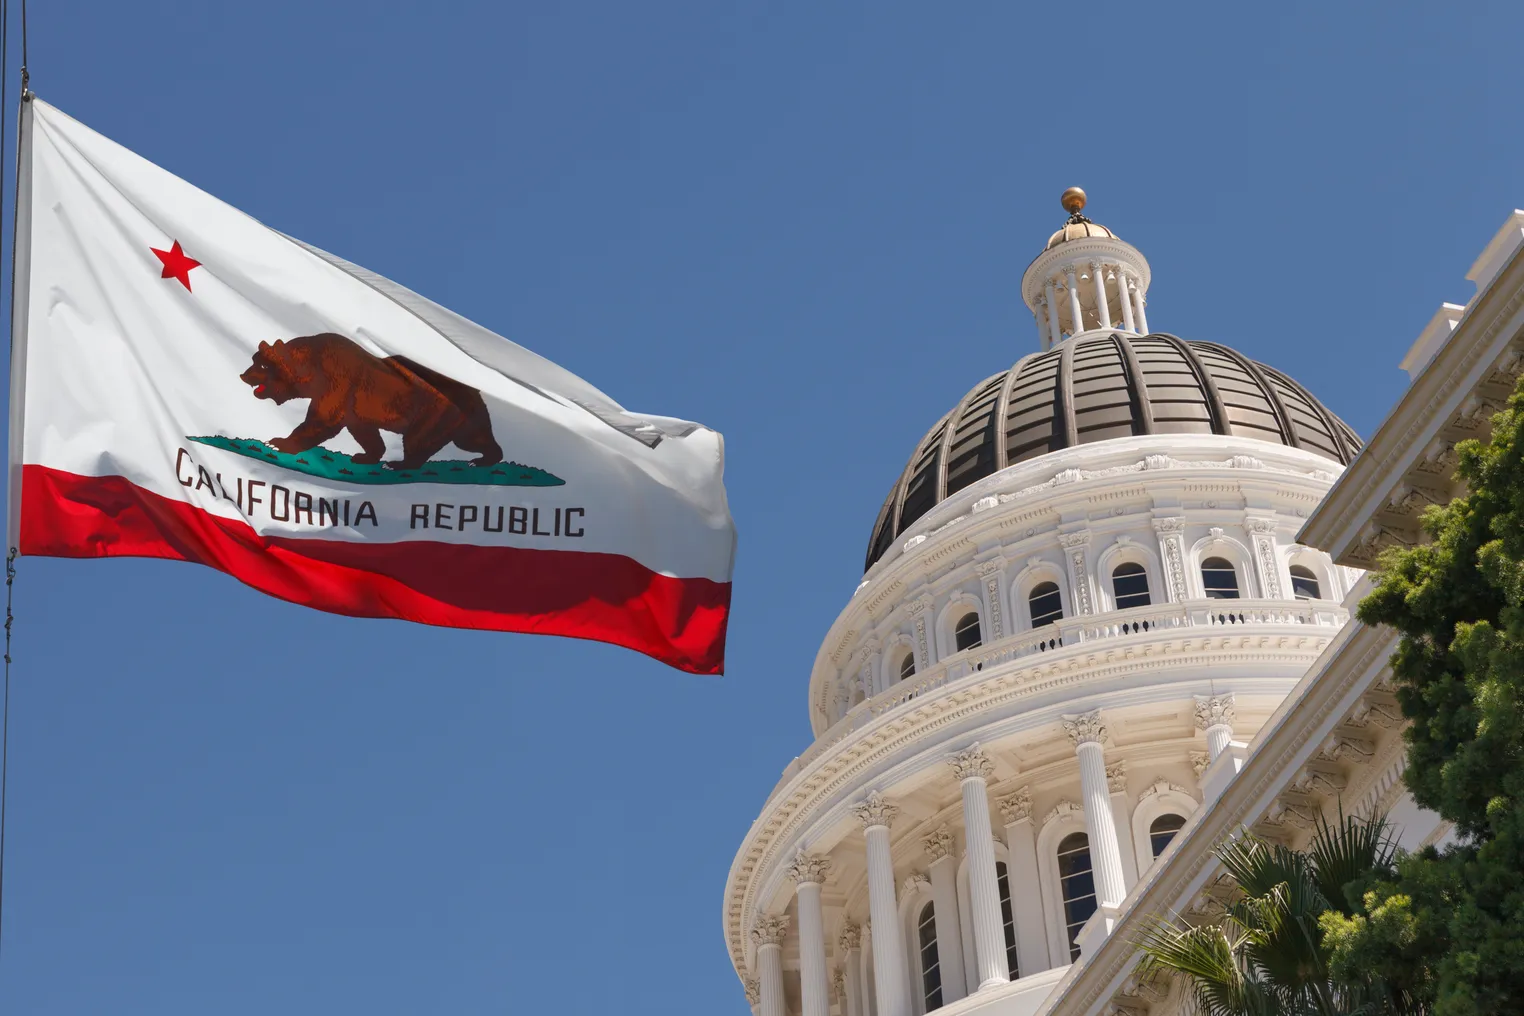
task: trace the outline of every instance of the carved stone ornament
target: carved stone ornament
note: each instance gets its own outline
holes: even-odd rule
[[[1113,794],[1126,792],[1126,781],[1127,765],[1126,760],[1106,764],[1105,769],[1109,792]]]
[[[1209,530],[1209,535],[1215,539],[1221,539],[1224,535],[1224,529],[1221,527],[1211,527]],[[1208,506],[1215,506],[1215,502],[1213,504]]]
[[[1139,796],[1145,798],[1155,796],[1169,792],[1177,793],[1189,796],[1187,789],[1162,778],[1157,780]]]
[[[846,995],[844,970],[839,969],[834,972],[833,979],[833,987],[838,997],[844,999]]]
[[[862,935],[862,928],[860,924],[852,922],[844,924],[839,937],[839,946],[842,952],[846,953],[860,948]]]
[[[1054,821],[1070,817],[1078,817],[1083,815],[1082,807],[1071,800],[1065,799],[1059,801],[1045,817],[1042,823],[1045,825]]]
[[[787,872],[797,885],[810,883],[823,884],[831,868],[831,863],[828,857],[806,854],[801,850],[787,868]]]
[[[1003,822],[1008,825],[1017,822],[1030,819],[1032,807],[1031,791],[1026,786],[1011,794],[998,799],[997,803]]]
[[[1347,761],[1363,764],[1369,763],[1375,754],[1375,744],[1362,738],[1337,733],[1330,736],[1322,748],[1322,754],[1335,761]]]
[[[1400,726],[1404,721],[1400,708],[1397,704],[1366,696],[1360,700],[1346,722],[1356,726],[1365,726],[1371,723],[1390,729]]]
[[[1190,763],[1198,778],[1202,775],[1207,767],[1210,763],[1210,756],[1208,752],[1202,751],[1191,751],[1189,754]]]
[[[933,864],[942,859],[953,855],[954,847],[954,836],[948,826],[944,824],[935,831],[923,838],[923,849],[929,864]]]
[[[901,887],[904,896],[908,897],[916,895],[923,891],[930,892],[930,878],[925,872],[913,871],[906,876]]]
[[[1059,534],[1058,539],[1060,546],[1066,549],[1083,546],[1089,542],[1091,534],[1087,531],[1082,531],[1074,533]]]
[[[790,920],[787,915],[761,915],[757,920],[751,932],[752,940],[758,948],[775,945],[781,947],[785,938]]]
[[[1252,517],[1245,520],[1245,527],[1249,532],[1259,534],[1274,534],[1278,524],[1274,518],[1260,518]]]
[[[1107,728],[1102,720],[1100,710],[1095,710],[1088,713],[1062,716],[1061,721],[1065,732],[1076,746],[1089,742],[1104,743],[1107,736]]]
[[[999,557],[978,563],[975,567],[975,572],[979,577],[984,577],[989,575],[1003,567],[1006,563],[1003,558]]]
[[[754,978],[748,978],[743,981],[743,988],[748,1004],[754,1007],[760,1005],[761,996],[760,981]]]
[[[876,790],[868,794],[865,800],[854,806],[853,813],[866,828],[877,826],[888,827],[897,815],[899,809],[888,801]]]
[[[1215,726],[1226,726],[1231,728],[1235,719],[1235,696],[1230,693],[1225,695],[1213,696],[1195,696],[1194,716],[1197,729],[1207,730]]]
[[[1290,825],[1307,831],[1315,828],[1317,820],[1317,812],[1310,806],[1304,803],[1283,798],[1279,798],[1272,804],[1265,820],[1273,825]]]
[[[1318,794],[1337,798],[1347,786],[1347,779],[1336,769],[1309,765],[1301,769],[1291,784],[1293,789],[1305,794]]]
[[[977,742],[968,748],[947,757],[946,761],[953,768],[955,776],[960,782],[974,778],[987,779],[993,774],[994,768],[993,763],[980,747]]]
[[[1157,533],[1183,532],[1186,520],[1182,517],[1167,517],[1152,519],[1152,526]]]

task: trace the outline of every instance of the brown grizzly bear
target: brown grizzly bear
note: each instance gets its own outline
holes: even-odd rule
[[[352,459],[357,464],[378,464],[385,450],[382,429],[403,435],[403,459],[385,465],[402,470],[418,469],[449,442],[464,451],[479,453],[472,465],[489,466],[502,461],[502,451],[492,433],[490,416],[479,391],[400,356],[377,358],[351,340],[332,332],[261,343],[249,368],[239,376],[258,397],[282,404],[293,398],[311,399],[305,420],[287,436],[268,442],[277,451],[297,455],[347,430],[364,451]]]

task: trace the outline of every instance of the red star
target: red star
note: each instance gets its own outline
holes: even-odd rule
[[[199,267],[201,263],[185,255],[180,243],[177,239],[169,251],[150,248],[163,264],[161,279],[177,278],[190,292],[189,272],[194,268]]]

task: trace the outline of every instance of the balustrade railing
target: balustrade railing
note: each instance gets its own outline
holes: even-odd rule
[[[946,684],[1018,659],[1112,639],[1164,633],[1189,628],[1211,629],[1306,625],[1340,627],[1348,620],[1348,612],[1341,605],[1328,601],[1236,600],[1191,600],[1136,608],[1102,614],[1069,618],[1001,640],[995,645],[970,649],[938,662],[932,669],[899,682],[886,691],[856,704],[785,770],[782,782],[831,746],[886,713]],[[1213,636],[1229,634],[1218,630]]]

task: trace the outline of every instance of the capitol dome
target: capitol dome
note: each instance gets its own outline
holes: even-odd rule
[[[1360,575],[1298,541],[1298,533],[1361,444],[1355,433],[1294,380],[1223,345],[1152,331],[1146,317],[1151,268],[1139,249],[1081,216],[1085,194],[1074,187],[1062,198],[1069,220],[1022,274],[1020,297],[1033,315],[1038,349],[975,386],[919,443],[876,519],[863,578],[828,629],[802,689],[814,742],[787,764],[737,851],[726,885],[721,921],[728,952],[755,1016],[928,1016],[946,1007],[957,1016],[1035,1016],[1078,960],[1096,955],[1176,838],[1211,807],[1247,757],[1248,745],[1349,620],[1343,602]],[[1174,987],[1137,981],[1122,993],[1176,1012]],[[1267,836],[1306,816],[1290,805],[1267,813]]]
[[[1214,434],[1247,437],[1312,451],[1345,466],[1361,445],[1353,431],[1297,382],[1280,372],[1217,343],[1186,341],[1167,334],[1136,335],[1119,331],[1086,335],[1049,350],[1026,355],[1009,370],[981,381],[923,437],[891,490],[874,526],[864,567],[869,569],[905,530],[943,500],[971,484],[1008,467],[1063,448],[1126,436],[1158,434]]]

